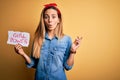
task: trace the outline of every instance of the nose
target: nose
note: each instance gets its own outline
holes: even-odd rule
[[[52,19],[51,16],[48,20],[49,24],[52,20]]]

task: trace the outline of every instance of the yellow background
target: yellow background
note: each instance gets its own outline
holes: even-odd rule
[[[0,80],[33,80],[34,78],[34,69],[27,69],[24,61],[22,57],[16,54],[15,54],[13,45],[9,45],[7,44],[8,32],[9,30],[20,31],[29,32],[31,36],[30,45],[28,48],[24,48],[25,51],[29,56],[30,54],[31,45],[32,41],[34,32],[39,22],[39,20],[40,14],[44,4],[52,2],[56,2],[62,13],[63,14],[64,32],[72,37],[73,41],[74,40],[76,36],[82,36],[83,38],[80,48],[79,48],[75,57],[75,63],[73,68],[71,71],[67,71],[67,74],[68,80],[120,80],[120,0],[0,0]]]

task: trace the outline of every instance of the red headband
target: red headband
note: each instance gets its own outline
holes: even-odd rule
[[[51,4],[47,4],[43,5],[45,6],[45,8],[53,6],[56,7],[58,5],[55,3],[49,3]]]
[[[46,4],[44,5],[46,9],[47,8],[52,6],[57,8],[58,14],[61,14],[60,10],[56,7],[58,5],[55,3],[49,3],[51,4]]]

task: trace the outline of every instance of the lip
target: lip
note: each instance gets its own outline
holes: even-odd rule
[[[52,26],[52,24],[48,24],[48,26]]]

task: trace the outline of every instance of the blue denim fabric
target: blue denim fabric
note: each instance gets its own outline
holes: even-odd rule
[[[41,50],[40,59],[36,59],[31,56],[31,61],[33,61],[29,64],[27,64],[28,69],[29,68],[33,68],[32,67],[36,68],[35,79],[36,80],[67,80],[66,75],[64,69],[69,70],[73,67],[71,66],[69,66],[66,62],[69,56],[70,50],[70,49],[72,42],[70,37],[65,35],[62,39],[58,39],[57,37],[52,38],[54,39],[49,39],[48,34],[47,35],[46,33],[44,42],[41,48]]]

